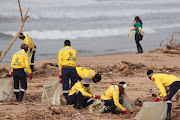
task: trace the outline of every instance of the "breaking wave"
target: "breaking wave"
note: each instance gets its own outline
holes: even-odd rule
[[[114,36],[125,35],[129,33],[129,29],[125,28],[127,29],[119,28],[114,28],[110,29],[94,29],[78,30],[69,30],[65,31],[57,30],[49,30],[39,31],[35,30],[29,31],[24,31],[24,33],[26,33],[30,35],[32,37],[36,39],[53,39],[51,40],[56,39],[54,40],[59,39],[73,39],[82,38],[99,37],[105,37]],[[6,35],[10,35],[14,36],[16,33],[16,31],[9,31],[5,32],[1,32]],[[145,33],[154,33],[155,31],[154,29],[148,28],[144,28]]]

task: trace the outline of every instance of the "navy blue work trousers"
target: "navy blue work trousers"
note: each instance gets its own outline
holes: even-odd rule
[[[105,104],[105,106],[110,106],[114,108],[115,110],[116,106],[113,99],[109,99],[111,100],[104,100]],[[119,99],[119,103],[122,104],[123,104],[123,101],[120,95]]]
[[[76,70],[75,67],[73,68],[62,68],[62,76],[63,90],[63,94],[65,97],[67,101],[68,99],[68,95],[69,91],[73,85],[77,82],[78,78],[78,75]],[[69,88],[69,79],[71,79],[71,85]]]
[[[19,88],[19,80],[21,84],[21,91],[25,92],[25,91],[27,88],[27,82],[26,73],[25,73],[23,68],[19,68],[21,69],[13,69],[13,73],[14,87],[15,92],[17,90],[18,92]]]

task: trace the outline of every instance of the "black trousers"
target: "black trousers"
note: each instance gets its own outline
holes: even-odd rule
[[[115,109],[116,107],[116,106],[113,99],[109,99],[111,100],[104,100],[105,104],[105,106],[110,106]],[[119,103],[122,104],[123,104],[123,101],[121,95],[119,97]]]
[[[35,55],[36,51],[35,50],[32,54],[30,66],[30,68],[32,71],[33,73],[34,69],[34,65]],[[30,49],[30,53],[32,50],[33,49]],[[35,46],[34,46],[35,48],[37,47]]]
[[[70,96],[68,96],[68,101],[70,105],[74,104],[75,105],[79,105],[83,107],[84,108],[93,103],[94,100],[91,98],[83,96],[81,92],[79,92],[81,91],[77,92]]]
[[[135,34],[135,40],[137,48],[138,53],[142,53],[143,51],[142,47],[141,46],[140,41],[142,40],[143,36],[138,32],[136,33]]]
[[[166,120],[170,120],[171,114],[172,101],[171,100],[172,98],[177,92],[180,88],[180,81],[176,81],[174,82],[170,85],[170,89],[169,87],[167,98],[168,97],[167,103],[168,107],[167,112],[167,116]]]
[[[14,90],[17,91],[19,90],[19,80],[21,84],[21,91],[25,92],[25,91],[27,88],[27,84],[26,73],[24,72],[24,68],[20,69],[13,69],[13,74],[14,86]]]
[[[176,93],[180,88],[180,81],[176,81],[174,82],[170,85],[170,86],[167,97],[168,97],[168,100],[172,100],[171,99]]]
[[[62,68],[62,75],[63,89],[63,94],[65,97],[67,101],[68,99],[68,95],[69,91],[73,85],[77,82],[78,78],[77,72],[75,68]],[[71,79],[71,87],[69,87],[69,79]]]

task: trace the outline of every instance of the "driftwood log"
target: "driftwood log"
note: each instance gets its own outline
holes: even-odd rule
[[[165,53],[176,54],[180,54],[180,50],[169,49],[165,49],[160,47],[161,48],[157,48],[157,50],[160,50]]]

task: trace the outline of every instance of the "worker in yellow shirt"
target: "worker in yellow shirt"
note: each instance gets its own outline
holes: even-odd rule
[[[21,50],[15,53],[12,58],[11,67],[11,76],[13,76],[14,84],[14,93],[16,96],[17,101],[20,102],[22,101],[23,97],[24,94],[27,88],[27,82],[26,73],[24,71],[25,68],[30,75],[30,79],[32,79],[32,72],[29,65],[29,59],[27,53],[28,49],[28,45],[24,44],[21,45]],[[21,90],[19,90],[19,80],[21,84]]]
[[[78,76],[76,70],[76,65],[77,51],[70,47],[71,45],[70,41],[69,40],[65,40],[64,42],[64,46],[66,46],[60,50],[59,51],[58,55],[59,67],[59,75],[60,83],[64,84],[63,85],[63,94],[65,97],[67,101],[68,104],[68,94],[71,87],[76,83],[78,79]],[[69,77],[71,80],[71,86],[70,88],[69,86]]]
[[[106,108],[105,112],[110,112],[114,114],[118,114],[119,112],[114,110],[116,109],[115,108],[117,107],[121,109],[125,114],[130,114],[129,110],[125,108],[122,106],[123,102],[122,98],[121,97],[121,96],[124,92],[124,90],[127,86],[125,82],[121,81],[123,82],[121,82],[117,85],[111,85],[103,94],[102,96],[101,94],[101,100],[105,102],[105,106],[107,106],[107,110]]]
[[[101,82],[101,75],[98,74],[93,70],[89,68],[85,67],[76,67],[76,70],[78,74],[78,78],[80,81],[85,77],[89,77],[89,79],[95,83],[99,82],[100,80]]]
[[[147,73],[147,75],[149,78],[151,80],[157,85],[161,92],[161,93],[154,101],[154,102],[158,102],[160,99],[160,97],[164,97],[164,101],[167,101],[168,108],[167,112],[167,116],[166,120],[170,120],[171,110],[172,103],[171,99],[176,93],[179,90],[180,86],[180,79],[177,77],[173,75],[165,74],[154,74],[153,70],[148,70]],[[169,86],[169,90],[168,88]]]
[[[100,99],[100,96],[98,95],[93,95],[92,91],[89,86],[89,84],[94,83],[88,78],[89,77],[85,78],[82,80],[76,83],[71,89],[68,96],[68,101],[70,105],[74,104],[74,106],[73,106],[75,109],[79,109],[84,108],[93,103],[94,100],[92,99],[95,98]]]
[[[34,60],[36,51],[36,47],[32,40],[32,38],[27,34],[20,33],[19,38],[25,42],[23,43],[28,45],[28,49],[27,53],[29,57],[29,61],[30,67],[33,73],[34,69]]]

